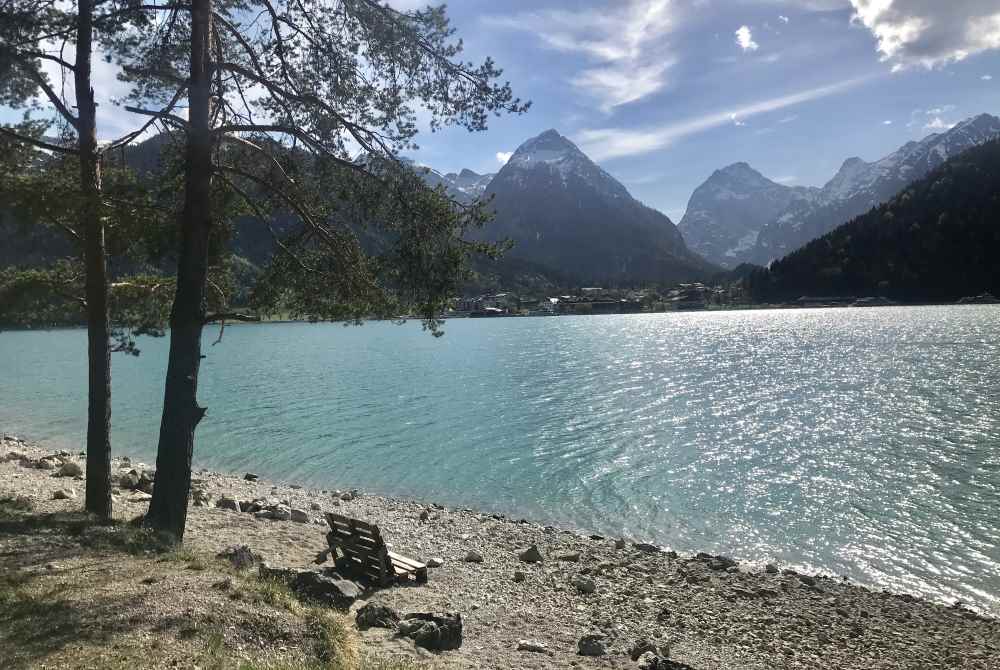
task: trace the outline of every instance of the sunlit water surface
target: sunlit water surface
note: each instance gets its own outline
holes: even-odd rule
[[[444,338],[432,338],[416,324],[364,326],[281,324],[228,327],[221,345],[209,346],[217,332],[208,333],[200,396],[210,410],[197,433],[196,462],[201,466],[329,487],[357,486],[369,491],[501,512],[597,532],[653,540],[679,550],[723,552],[743,559],[786,563],[950,602],[957,598],[1000,613],[1000,307],[971,306],[704,313],[450,321]],[[55,447],[80,447],[85,435],[85,334],[81,330],[0,333],[0,427]],[[120,453],[154,461],[167,341],[143,339],[141,358],[114,358],[114,447]]]

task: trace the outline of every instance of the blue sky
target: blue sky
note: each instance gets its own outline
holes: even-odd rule
[[[1000,113],[1000,3],[991,0],[547,0],[455,0],[448,11],[472,61],[490,55],[502,66],[516,93],[534,103],[526,116],[494,119],[488,132],[472,134],[456,129],[421,136],[417,161],[443,171],[496,171],[501,165],[496,155],[512,151],[524,140],[550,127],[561,131],[628,187],[635,196],[679,221],[691,192],[718,167],[745,160],[766,175],[787,184],[822,185],[851,155],[872,161],[904,144],[980,112]],[[399,8],[423,4],[415,0],[391,0]]]
[[[716,169],[743,160],[773,179],[792,185],[823,185],[849,156],[877,159],[903,144],[982,112],[1000,114],[1000,0],[453,0],[448,6],[453,23],[466,46],[464,57],[475,62],[493,56],[519,96],[534,103],[527,115],[493,119],[489,131],[471,134],[458,128],[420,135],[413,159],[444,172],[466,168],[495,173],[502,157],[527,139],[551,127],[568,136],[639,198],[679,222],[692,191]],[[101,137],[118,137],[136,122],[109,100],[125,93],[114,67],[95,58]],[[387,0],[401,10],[423,6],[428,0]],[[0,121],[16,117],[0,108]]]

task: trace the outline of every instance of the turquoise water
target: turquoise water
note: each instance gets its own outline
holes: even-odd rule
[[[680,550],[722,552],[746,559],[777,561],[949,601],[957,598],[1000,612],[1000,307],[970,306],[638,315],[450,321],[444,338],[434,339],[416,324],[351,326],[297,324],[230,326],[219,346],[206,346],[201,396],[209,411],[197,434],[197,465],[328,487],[346,487],[502,512],[597,532],[653,540]],[[0,427],[55,447],[79,447],[85,435],[85,336],[81,330],[0,333]],[[118,452],[154,462],[167,341],[143,339],[141,358],[114,358],[114,446]]]

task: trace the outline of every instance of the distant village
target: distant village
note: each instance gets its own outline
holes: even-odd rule
[[[750,304],[744,300],[742,287],[736,286],[710,286],[696,282],[680,284],[668,290],[634,289],[624,290],[589,287],[580,288],[563,295],[528,296],[507,292],[458,298],[453,307],[445,316],[449,318],[477,318],[490,317],[604,314],[619,314],[727,308]]]

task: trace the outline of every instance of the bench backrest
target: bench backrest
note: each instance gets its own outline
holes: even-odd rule
[[[334,513],[327,513],[326,518],[331,530],[327,535],[327,540],[330,547],[339,551],[343,559],[349,562],[349,569],[380,584],[385,584],[393,579],[394,573],[386,546],[376,525]]]

